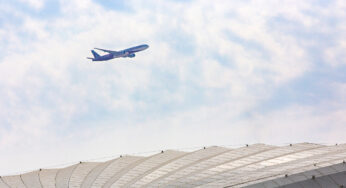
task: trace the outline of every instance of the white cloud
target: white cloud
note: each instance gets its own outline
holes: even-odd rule
[[[42,8],[44,6],[45,0],[19,0],[19,1],[27,4],[31,7],[38,10]]]
[[[25,20],[23,28],[23,32],[26,32],[31,34],[36,37],[40,40],[49,36],[48,32],[45,29],[46,23],[43,21],[36,20],[28,18],[28,19]]]
[[[339,40],[335,46],[330,47],[325,50],[325,61],[329,63],[331,66],[335,67],[341,65],[346,65],[346,58],[344,54],[346,50],[346,36],[342,36],[344,37]],[[346,28],[344,28],[345,33],[346,32]]]
[[[346,131],[344,126],[346,119],[342,114],[346,111],[343,109],[332,110],[327,113],[324,111],[316,110],[315,107],[293,105],[283,109],[267,114],[259,115],[254,118],[252,123],[257,129],[258,139],[266,143],[288,143],[293,141],[296,142],[312,142],[325,144],[329,144],[335,142],[345,142],[342,132]]]
[[[341,134],[345,120],[342,115],[345,111],[341,105],[330,111],[323,111],[324,107],[339,102],[342,97],[310,106],[303,104],[290,104],[261,112],[261,105],[270,99],[275,89],[299,78],[312,69],[311,55],[303,44],[310,42],[279,27],[272,28],[270,21],[278,16],[295,22],[298,29],[314,28],[320,23],[318,19],[303,12],[322,9],[311,6],[311,2],[269,1],[265,4],[256,2],[233,2],[213,3],[204,0],[180,3],[169,1],[127,1],[132,12],[113,11],[106,9],[92,1],[73,0],[69,1],[61,0],[61,16],[51,19],[28,17],[24,14],[16,15],[24,20],[18,25],[5,24],[5,29],[0,29],[0,35],[7,37],[6,56],[0,60],[0,121],[5,125],[0,125],[0,149],[8,154],[0,156],[0,174],[41,167],[116,153],[131,153],[138,151],[208,145],[240,144],[259,142],[275,143],[307,141],[324,142],[345,141]],[[90,63],[85,58],[93,47],[118,49],[146,42],[151,47],[133,59],[120,59],[104,63]],[[339,58],[344,45],[344,35],[336,35],[341,42],[327,50],[325,57],[332,63]],[[332,88],[341,96],[345,93],[343,83]],[[43,8],[44,1],[32,1],[33,6]],[[344,30],[342,25],[335,28],[339,32]],[[21,156],[11,157],[19,152]],[[108,118],[101,119],[106,113]]]

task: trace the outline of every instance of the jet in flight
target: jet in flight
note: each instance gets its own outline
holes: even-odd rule
[[[132,58],[135,57],[135,53],[147,49],[149,46],[145,44],[141,45],[129,48],[124,50],[118,51],[107,50],[98,48],[93,48],[99,50],[108,53],[108,54],[102,56],[93,50],[91,50],[92,53],[94,57],[93,58],[89,57],[87,57],[87,59],[91,59],[93,61],[105,61],[116,58],[123,57],[128,57]]]

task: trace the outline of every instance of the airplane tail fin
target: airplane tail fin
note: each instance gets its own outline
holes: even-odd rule
[[[91,50],[92,54],[93,54],[94,58],[97,58],[101,56],[93,50]]]

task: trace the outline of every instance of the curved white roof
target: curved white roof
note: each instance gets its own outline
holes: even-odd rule
[[[170,150],[146,157],[140,156],[125,156],[105,162],[82,162],[65,168],[57,169],[44,169],[20,175],[10,176],[4,176],[0,178],[0,188],[19,187],[33,187],[44,188],[56,187],[60,188],[75,187],[92,188],[103,187],[247,187],[277,187],[282,186],[301,187],[302,183],[309,184],[309,181],[320,182],[318,185],[325,183],[338,187],[342,185],[346,185],[346,167],[345,163],[346,155],[346,144],[330,146],[306,143],[302,143],[278,147],[261,144],[257,144],[234,149],[215,146],[191,152],[174,151]]]

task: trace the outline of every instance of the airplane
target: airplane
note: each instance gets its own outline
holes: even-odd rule
[[[111,59],[123,57],[123,58],[127,57],[131,58],[135,57],[135,53],[147,49],[149,46],[145,44],[144,44],[142,45],[141,45],[133,47],[123,50],[119,51],[115,51],[98,48],[93,48],[99,50],[108,53],[108,54],[102,56],[93,50],[91,50],[92,53],[94,57],[93,58],[89,57],[87,57],[87,59],[91,59],[93,61],[106,61]]]

